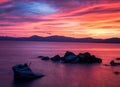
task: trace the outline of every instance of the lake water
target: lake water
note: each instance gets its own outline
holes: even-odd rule
[[[60,42],[42,42],[22,41],[24,42],[18,41],[0,41],[0,87],[120,87],[120,75],[118,75],[114,74],[115,71],[119,71],[120,73],[120,66],[113,67],[111,66],[104,66],[104,64],[109,64],[109,62],[113,59],[117,57],[120,57],[120,44],[114,44],[94,43],[80,43]],[[103,59],[103,63],[101,64],[68,64],[54,63],[50,61],[43,61],[36,57],[41,55],[43,56],[47,56],[51,57],[57,54],[60,54],[58,55],[63,56],[66,51],[71,51],[77,54],[81,52],[89,52],[94,55]],[[13,72],[11,68],[14,65],[20,63],[30,63],[31,61],[31,66],[30,66],[34,72],[38,72],[45,74],[45,77],[41,78],[29,83],[25,83],[15,84],[13,80]]]

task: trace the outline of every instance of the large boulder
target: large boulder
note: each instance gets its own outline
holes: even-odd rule
[[[14,73],[14,80],[24,81],[28,81],[39,78],[45,76],[43,74],[39,73],[40,74],[34,73],[33,73],[29,66],[26,64],[18,64],[14,66],[13,65],[12,69]]]
[[[55,56],[50,59],[55,62],[59,62],[61,59],[62,58],[58,55]]]
[[[62,60],[63,60],[63,63],[70,63],[74,60],[76,59],[76,55],[74,53],[67,51],[64,56]]]

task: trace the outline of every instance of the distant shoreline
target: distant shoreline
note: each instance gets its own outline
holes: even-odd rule
[[[0,41],[30,41],[45,42],[73,42],[88,43],[118,43],[119,45],[120,41],[120,38],[116,38],[102,39],[87,38],[74,38],[70,37],[58,36],[54,36],[44,37],[33,35],[35,36],[27,37],[8,37],[0,36]]]
[[[108,43],[100,42],[102,43],[92,42],[61,42],[49,41],[21,41],[9,40],[0,40],[0,42],[41,42],[45,43],[43,42],[54,43],[85,43],[88,44],[86,43],[93,44],[95,43],[96,44],[120,44],[120,43]]]

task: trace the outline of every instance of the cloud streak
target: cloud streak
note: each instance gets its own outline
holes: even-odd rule
[[[34,35],[47,36],[53,35],[70,36],[78,38],[87,37],[99,38],[103,38],[120,37],[120,24],[119,26],[120,20],[120,1],[118,0],[70,0],[22,0],[2,0],[0,3],[0,32],[1,32],[8,36],[30,36]],[[16,32],[20,32],[19,34]],[[1,35],[3,35],[4,34],[0,34]]]

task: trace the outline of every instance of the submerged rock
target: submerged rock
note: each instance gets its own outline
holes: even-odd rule
[[[59,62],[61,59],[62,58],[58,55],[55,56],[50,59],[55,62]]]
[[[39,78],[44,76],[45,75],[38,73],[40,74],[34,73],[33,73],[29,66],[26,64],[18,64],[14,66],[13,65],[12,69],[14,73],[14,80],[27,81]]]

